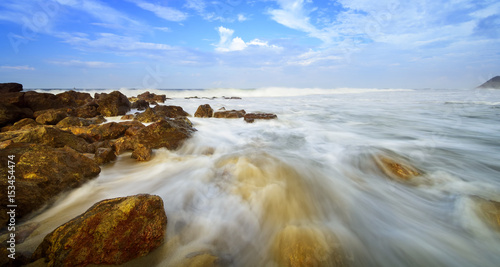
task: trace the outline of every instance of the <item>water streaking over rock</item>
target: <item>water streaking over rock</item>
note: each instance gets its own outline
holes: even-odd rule
[[[473,90],[321,89],[267,88],[250,90],[224,89],[202,90],[149,90],[168,98],[163,105],[181,106],[188,114],[194,115],[200,105],[209,104],[212,110],[244,110],[248,113],[275,114],[277,118],[246,123],[243,118],[189,117],[196,131],[175,150],[153,149],[150,161],[140,162],[130,158],[131,151],[120,155],[115,161],[102,166],[98,177],[60,197],[53,206],[26,222],[40,226],[16,249],[33,252],[48,234],[102,200],[146,193],[162,197],[168,221],[164,244],[146,256],[129,261],[126,266],[259,266],[498,266],[500,262],[500,232],[498,228],[500,188],[500,90]],[[121,91],[129,98],[146,90]],[[120,121],[120,116],[108,118],[108,122]]]

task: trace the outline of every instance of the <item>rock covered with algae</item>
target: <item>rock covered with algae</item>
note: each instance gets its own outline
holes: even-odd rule
[[[122,264],[134,259],[146,255],[164,243],[167,220],[162,199],[158,196],[143,194],[104,200],[95,204],[81,215],[62,225],[46,236],[34,253],[31,260],[35,261],[44,258],[48,266],[85,266],[91,264]]]

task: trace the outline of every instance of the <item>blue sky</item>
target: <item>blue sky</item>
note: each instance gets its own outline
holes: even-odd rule
[[[209,88],[222,87],[245,88],[268,87],[304,87],[335,88],[339,87],[384,88],[472,88],[500,73],[500,0],[427,0],[409,1],[387,0],[337,0],[323,1],[301,0],[185,0],[160,1],[146,0],[1,0],[0,8],[0,82],[19,82],[30,88]]]

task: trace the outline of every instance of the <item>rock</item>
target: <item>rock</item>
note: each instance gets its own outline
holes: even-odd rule
[[[205,118],[209,117],[207,118],[213,117],[213,110],[209,104],[204,104],[206,105],[200,105],[194,115],[196,117]]]
[[[71,111],[70,114],[72,116],[83,118],[92,118],[100,115],[99,111],[98,110],[98,106],[95,102],[91,102],[87,104],[76,108]]]
[[[88,93],[80,92],[78,92],[71,90],[56,95],[59,100],[60,101],[67,107],[79,107],[91,102],[93,100],[92,96]]]
[[[14,124],[9,130],[12,131],[23,130],[39,126],[39,124],[34,120],[30,118],[26,118],[21,120],[20,120],[15,123]]]
[[[140,110],[144,110],[148,108],[149,108],[149,102],[148,102],[145,100],[139,99],[141,100],[138,100],[132,103],[132,104],[131,108]]]
[[[119,155],[125,152],[126,151],[133,150],[134,146],[132,142],[130,137],[121,137],[115,141],[112,147],[116,154]]]
[[[489,200],[484,199],[479,197],[474,197],[472,198],[476,205],[476,212],[479,217],[490,227],[495,231],[500,232],[500,202]]]
[[[95,154],[94,159],[96,162],[96,163],[100,165],[108,163],[115,160],[116,158],[116,156],[112,148],[108,148],[100,147],[102,148],[97,148]]]
[[[157,95],[148,91],[147,91],[142,94],[141,94],[136,97],[140,100],[144,100],[150,103],[155,102],[164,103],[166,99],[166,95]]]
[[[17,194],[15,199],[18,206],[16,210],[16,220],[19,220],[30,213],[39,209],[53,200],[61,193],[69,189],[78,187],[85,182],[96,176],[100,173],[100,168],[96,163],[72,149],[68,148],[53,148],[45,145],[21,143],[13,143],[0,150],[0,157],[6,160],[9,155],[14,155],[14,162],[16,162],[16,179],[15,185]],[[1,225],[6,225],[7,217],[5,210],[7,204],[7,197],[0,199],[1,206],[0,219]],[[0,161],[0,173],[1,177],[8,177],[7,160]],[[0,179],[0,187],[7,188],[7,179]]]
[[[39,126],[32,128],[15,131],[11,131],[0,133],[0,142],[4,141],[11,140],[15,143],[31,143],[42,144],[56,148],[67,146],[81,153],[93,153],[93,147],[82,138],[70,133],[57,128],[54,126],[47,126]]]
[[[245,116],[246,112],[243,110],[224,110],[222,111],[218,111],[214,113],[214,117],[217,118],[241,118]]]
[[[0,93],[18,92],[21,92],[23,89],[23,85],[18,83],[0,83]]]
[[[46,236],[32,256],[33,262],[44,257],[48,266],[85,266],[90,264],[101,265],[105,264],[112,265],[123,264],[133,259],[146,255],[164,243],[167,220],[162,200],[159,196],[145,195],[140,195],[103,200],[93,206],[83,214],[62,225]]]
[[[134,121],[121,122],[119,123],[129,128],[125,131],[125,136],[132,136],[136,134],[137,134],[137,132],[146,127],[145,125],[138,121]]]
[[[278,117],[274,114],[266,113],[248,113],[244,115],[244,120],[249,123],[253,123],[255,119],[266,120],[275,119]]]
[[[134,119],[141,122],[146,123],[155,122],[163,118],[162,116],[156,114],[153,109],[149,108],[147,108],[146,111],[143,112],[136,115]]]
[[[43,125],[43,124],[48,125],[55,125],[68,116],[67,112],[63,111],[65,110],[60,110],[51,109],[43,111],[43,113],[37,116],[36,117],[36,122]]]
[[[6,104],[0,103],[0,127],[2,127],[10,123],[12,123],[16,122],[21,119],[29,117],[30,114],[28,113],[24,110],[14,105],[10,104]]]
[[[165,118],[177,118],[190,116],[189,114],[182,109],[182,108],[183,107],[170,105],[166,106],[160,105],[158,105],[153,108],[154,113],[158,115]]]
[[[24,101],[26,106],[35,112],[38,111],[50,109],[54,109],[67,108],[66,104],[61,101],[56,95],[48,93],[40,93],[33,91],[29,91],[24,94]]]
[[[139,161],[148,161],[151,159],[152,153],[152,149],[143,145],[144,144],[138,144],[134,149],[134,150],[132,153],[131,157],[138,160]]]
[[[243,99],[240,97],[227,97],[223,96],[223,99],[228,99],[233,100],[237,99],[235,100]]]
[[[135,116],[132,114],[127,114],[129,115],[125,115],[120,118],[122,120],[133,120]]]
[[[95,98],[96,102],[99,106],[97,109],[100,114],[108,117],[112,116],[125,115],[130,109],[131,105],[127,97],[118,91],[114,91],[108,94],[104,93],[99,94],[95,93]]]
[[[480,88],[487,88],[496,89],[500,89],[500,76],[496,76],[479,86],[477,87]]]
[[[422,172],[418,170],[412,166],[403,159],[398,157],[397,161],[393,156],[392,158],[388,156],[382,155],[378,155],[374,157],[376,163],[381,170],[391,179],[400,181],[405,182],[409,182],[415,177],[422,175]]]
[[[278,266],[348,266],[345,253],[341,249],[337,238],[333,235],[314,227],[288,225],[276,236],[272,248],[274,259],[278,264]]]
[[[28,108],[24,100],[24,92],[15,92],[9,93],[5,92],[7,93],[1,93],[2,97],[0,99],[0,103],[7,104],[11,104],[16,106],[20,108]]]
[[[75,135],[83,137],[92,142],[111,139],[115,139],[120,137],[124,135],[128,127],[124,125],[114,122],[107,123],[98,125],[91,125],[87,127],[72,127],[66,128],[69,130]]]

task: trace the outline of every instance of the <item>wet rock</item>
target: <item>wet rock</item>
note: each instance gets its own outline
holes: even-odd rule
[[[118,91],[114,91],[108,94],[107,93],[95,94],[95,98],[96,102],[99,106],[97,109],[100,114],[108,117],[112,116],[125,115],[130,109],[131,105],[127,97]]]
[[[134,150],[132,153],[131,157],[138,160],[139,161],[148,161],[151,159],[152,153],[152,149],[142,144],[138,144],[134,149]]]
[[[50,109],[44,111],[36,117],[36,122],[40,124],[51,125],[55,125],[62,120],[68,116],[67,112],[63,110],[60,110]]]
[[[26,118],[21,120],[20,120],[15,123],[14,124],[9,130],[12,131],[23,130],[39,126],[39,124],[34,120],[30,118]]]
[[[0,83],[0,93],[18,92],[21,92],[23,89],[23,85],[18,83]]]
[[[127,136],[132,136],[137,134],[137,132],[146,127],[145,125],[138,121],[134,120],[135,121],[120,122],[120,124],[125,126],[128,127],[124,135]]]
[[[489,200],[484,199],[479,197],[473,197],[473,200],[476,204],[476,212],[481,219],[490,227],[500,233],[500,202]]]
[[[217,118],[241,118],[245,116],[246,112],[243,110],[224,110],[222,111],[218,111],[214,113],[214,117]]]
[[[277,119],[277,115],[268,113],[248,113],[244,115],[244,120],[249,123],[253,123],[256,119],[260,120],[264,120]]]
[[[70,127],[66,129],[70,130],[75,135],[83,137],[92,142],[111,139],[115,139],[120,137],[124,135],[128,127],[119,123],[113,122],[97,125],[91,125],[87,127]]]
[[[152,108],[147,108],[144,112],[137,114],[134,119],[141,122],[146,123],[155,122],[163,118],[162,116],[156,114]]]
[[[37,127],[15,131],[11,131],[0,133],[0,142],[8,140],[11,140],[15,143],[31,143],[42,144],[56,148],[67,146],[81,153],[93,153],[93,147],[82,138],[75,135],[69,132],[64,131],[54,126],[48,126],[44,125]]]
[[[44,258],[49,266],[85,266],[89,264],[123,264],[133,259],[146,255],[161,245],[164,241],[167,220],[162,200],[159,196],[145,195],[131,196],[105,200],[97,203],[83,214],[62,225],[45,237],[32,256],[33,261]]]
[[[78,92],[71,90],[56,95],[58,99],[62,102],[64,106],[69,107],[77,107],[82,106],[92,101],[93,100],[92,96],[88,93],[80,92]]]
[[[273,244],[273,253],[274,259],[278,264],[278,266],[348,266],[345,256],[336,237],[317,228],[304,226],[297,226],[289,225],[284,228],[276,237]]]
[[[414,178],[418,176],[422,175],[422,172],[418,170],[407,162],[402,158],[398,157],[398,159],[384,155],[378,155],[374,157],[376,163],[381,170],[390,178],[394,180],[405,182],[410,182]]]
[[[213,117],[213,110],[209,104],[204,104],[206,105],[200,105],[194,115],[196,117],[204,118],[208,118]]]
[[[56,125],[57,127],[62,128],[67,128],[77,126],[81,127],[84,126],[88,126],[93,124],[100,123],[100,118],[88,119],[76,117],[66,117],[58,123]]]
[[[95,153],[94,158],[95,162],[100,165],[108,163],[115,160],[116,158],[116,156],[112,148],[108,148],[100,147],[102,148],[97,148]]]
[[[114,143],[112,147],[116,154],[119,155],[127,151],[132,150],[133,150],[134,146],[132,142],[130,137],[126,136],[128,137],[122,137],[117,139]]]
[[[166,99],[166,95],[157,95],[148,91],[147,91],[142,94],[141,94],[136,97],[140,100],[144,100],[150,103],[155,102],[164,103]]]
[[[14,105],[10,104],[6,104],[0,103],[0,127],[2,127],[10,123],[12,123],[16,122],[21,119],[28,117],[31,115],[24,110]]]
[[[131,106],[133,109],[144,110],[148,108],[149,108],[149,102],[148,102],[145,100],[139,99],[141,100],[138,100],[132,103],[132,106]]]
[[[169,105],[165,106],[162,105],[158,105],[153,108],[154,113],[162,117],[171,118],[177,118],[190,116],[189,114],[182,109],[182,107],[178,106]]]
[[[18,207],[16,210],[16,221],[33,212],[48,204],[53,200],[61,193],[69,189],[75,188],[99,174],[100,170],[99,166],[93,161],[82,155],[70,148],[53,148],[45,145],[21,143],[13,143],[0,150],[0,156],[5,159],[10,155],[15,155],[14,160],[16,163],[16,193],[16,203]],[[4,209],[8,203],[6,198],[0,198],[1,207],[0,220],[1,225],[6,225],[7,219],[7,215]],[[8,177],[7,159],[0,162],[0,173],[1,177]],[[7,189],[7,179],[0,179],[0,186]]]
[[[92,118],[100,115],[99,111],[98,110],[98,105],[94,102],[90,102],[90,103],[76,108],[71,111],[70,114],[71,116],[83,118]]]
[[[27,108],[26,104],[24,100],[24,92],[14,92],[12,93],[1,93],[2,97],[0,99],[0,103],[7,104],[11,104],[16,106],[20,108]]]
[[[24,101],[26,106],[35,112],[38,111],[50,109],[58,109],[67,107],[66,104],[61,101],[56,95],[48,93],[40,93],[33,91],[28,92],[24,93]]]
[[[127,114],[129,115],[125,115],[120,118],[122,120],[133,120],[135,116],[132,114]]]

